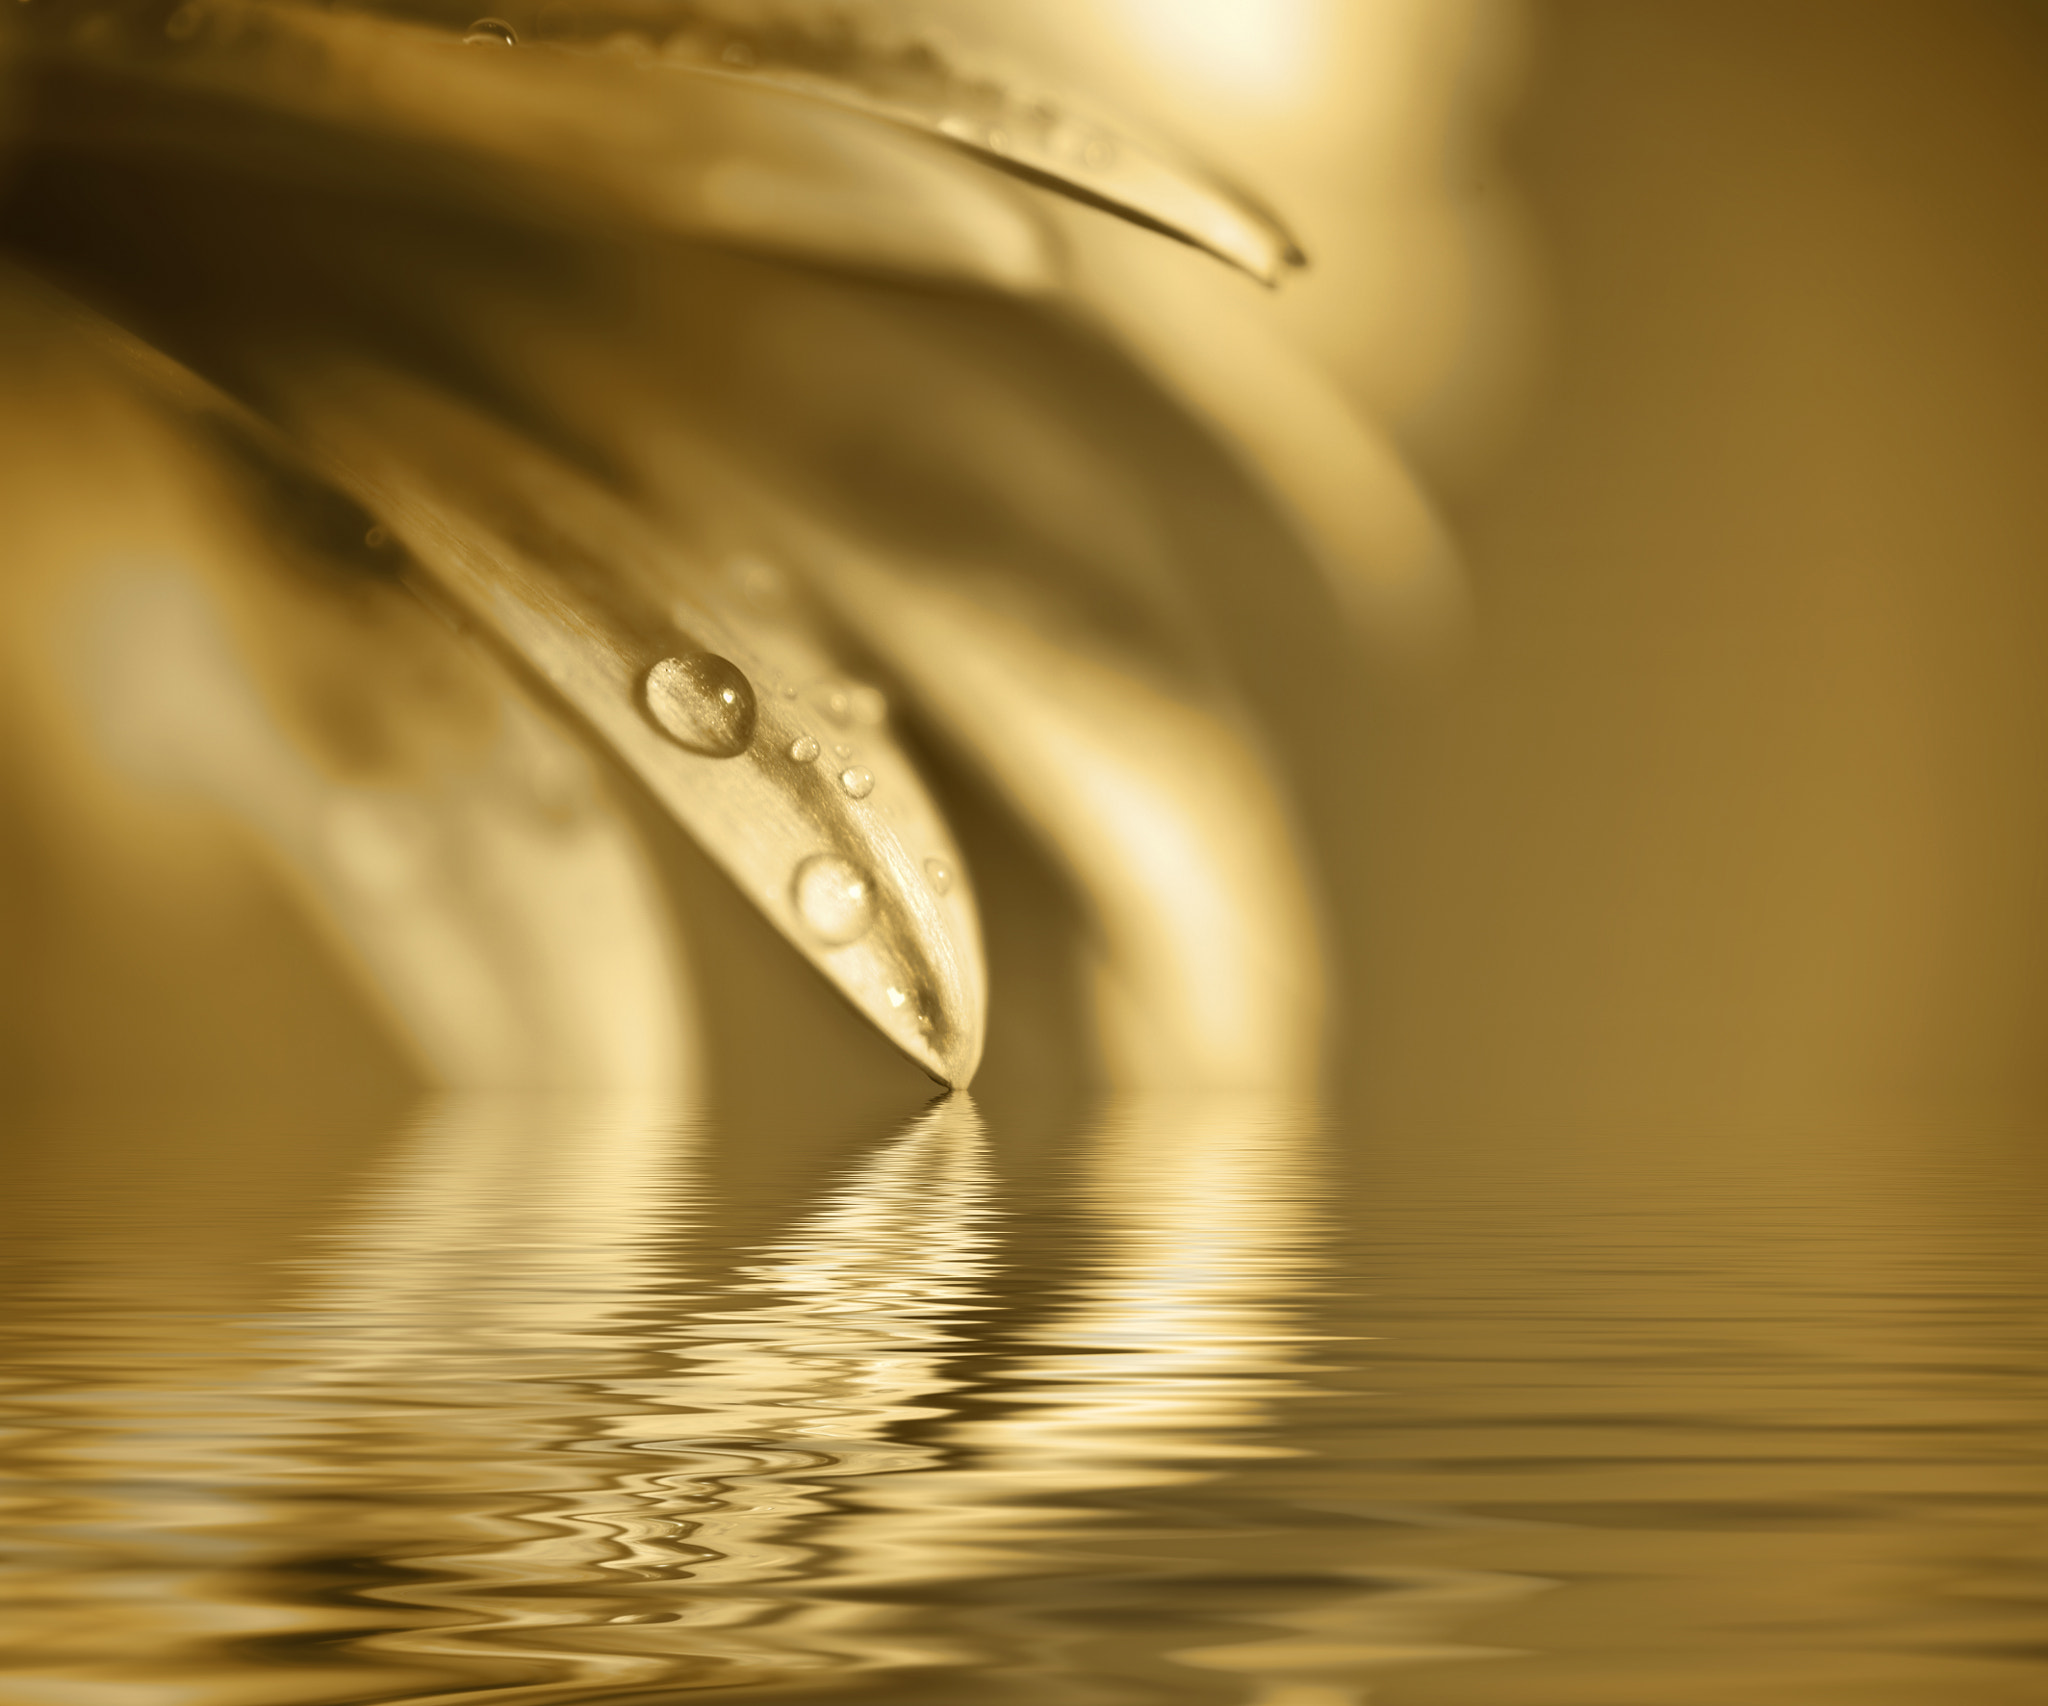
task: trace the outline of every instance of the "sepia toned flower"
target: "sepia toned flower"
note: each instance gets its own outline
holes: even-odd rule
[[[687,1086],[708,1071],[705,1014],[738,975],[690,946],[716,891],[672,882],[676,827],[800,955],[931,1078],[968,1083],[991,1022],[985,921],[1053,932],[1085,997],[1090,1068],[1126,1084],[1302,1084],[1318,1073],[1331,975],[1312,852],[1245,670],[1313,622],[1382,648],[1423,642],[1455,616],[1455,578],[1439,526],[1331,342],[1289,311],[1286,283],[1319,244],[1281,213],[1290,169],[1313,201],[1315,152],[1276,115],[1298,106],[1390,178],[1397,146],[1359,147],[1356,112],[1403,138],[1428,125],[1317,81],[1316,47],[1360,26],[1308,5],[1162,21],[1144,6],[1016,19],[999,8],[552,2],[478,20],[433,4],[340,8],[275,0],[79,5],[33,0],[7,21],[6,309],[21,382],[7,408],[25,556],[14,628],[54,798],[195,798],[251,833],[429,1081]],[[1340,248],[1399,225],[1371,201],[1325,226]],[[1383,46],[1428,38],[1420,6],[1373,13]],[[1264,139],[1273,183],[1219,154],[1234,130]],[[121,809],[72,803],[89,839],[121,841]],[[1065,897],[1056,921],[1018,878],[1010,849]],[[987,828],[970,850],[955,820],[964,799]],[[1218,135],[1188,134],[1207,91]]]

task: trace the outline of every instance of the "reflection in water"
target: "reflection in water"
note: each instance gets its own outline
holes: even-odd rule
[[[703,1167],[713,1144],[748,1141],[688,1107],[647,1099],[448,1099],[426,1108],[282,1271],[283,1306],[211,1310],[179,1275],[180,1248],[240,1236],[231,1176],[193,1227],[145,1220],[97,1180],[87,1201],[30,1188],[15,1205],[5,1492],[17,1541],[5,1570],[9,1704],[663,1701],[715,1688],[781,1700],[1227,1702],[1240,1706],[1618,1706],[1642,1700],[2025,1702],[2038,1698],[2047,1575],[2039,1261],[2013,1162],[1939,1174],[1903,1159],[1712,1155],[1687,1164],[1466,1143],[1379,1156],[1371,1190],[1335,1178],[1315,1112],[1271,1097],[1125,1097],[1066,1140],[1013,1131],[956,1095],[792,1189],[778,1232],[735,1250]]]

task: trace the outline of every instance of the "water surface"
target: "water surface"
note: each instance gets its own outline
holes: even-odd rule
[[[221,1129],[194,1112],[48,1117],[10,1141],[4,1468],[10,1516],[3,1697],[12,1706],[297,1706],[297,1702],[662,1702],[712,1690],[782,1701],[1688,1706],[1695,1702],[2033,1702],[2048,1697],[2048,1266],[2038,1233],[2039,1162],[1989,1143],[1631,1142],[1510,1133],[1393,1142],[1299,1105],[1252,1097],[1126,1099],[1052,1130],[955,1096],[893,1126],[829,1141],[631,1101],[442,1100],[383,1130]]]

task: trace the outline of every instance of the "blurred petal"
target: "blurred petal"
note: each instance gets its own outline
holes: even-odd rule
[[[154,172],[174,165],[411,205],[440,203],[569,228],[638,227],[841,265],[964,279],[1017,290],[1050,284],[1054,265],[1042,225],[1023,198],[997,181],[900,132],[778,90],[714,83],[615,56],[476,52],[451,33],[364,15],[258,0],[195,0],[158,24],[156,11],[99,11],[71,31],[55,18],[41,29],[20,73],[21,127],[29,147],[58,157],[145,160]]]
[[[1264,299],[1251,297],[1226,277],[1204,276],[1171,252],[1126,242],[1110,242],[1076,231],[1077,294],[1083,307],[1236,455],[1295,529],[1337,602],[1361,637],[1428,645],[1455,627],[1462,608],[1461,579],[1451,539],[1427,495],[1383,431],[1363,418],[1324,371],[1298,353],[1277,330]]]
[[[1111,118],[987,55],[971,63],[927,33],[886,33],[837,9],[802,8],[743,18],[684,14],[662,49],[668,63],[692,66],[702,76],[786,87],[944,139],[994,169],[1197,247],[1270,285],[1305,258],[1277,216],[1220,174],[1136,133],[1130,118]],[[587,7],[578,28],[595,39],[608,31],[603,9]]]
[[[1118,1083],[1222,1086],[1301,1083],[1314,1077],[1322,1044],[1324,976],[1315,918],[1290,820],[1257,746],[1225,710],[1183,695],[1153,673],[1103,648],[1054,637],[1024,610],[1001,611],[949,585],[944,574],[875,562],[839,540],[819,583],[849,622],[927,706],[936,727],[990,777],[1055,855],[1086,901],[1098,940],[1098,1014],[1107,1066]]]
[[[587,760],[573,742],[509,693],[499,701],[500,734],[479,760],[423,779],[360,783],[335,776],[282,730],[230,636],[217,604],[196,578],[166,565],[105,574],[95,586],[77,650],[80,708],[114,761],[139,781],[192,791],[224,807],[263,838],[385,1001],[429,1079],[445,1085],[629,1085],[668,1093],[695,1079],[694,1026],[679,942],[639,848],[623,819],[605,809]]]

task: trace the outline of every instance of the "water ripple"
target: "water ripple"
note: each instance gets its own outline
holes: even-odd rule
[[[735,1248],[706,1164],[718,1145],[754,1141],[684,1109],[621,1101],[450,1100],[413,1118],[342,1191],[309,1174],[288,1237],[229,1174],[181,1193],[182,1217],[100,1173],[68,1193],[24,1175],[10,1213],[0,1480],[14,1542],[5,1564],[6,1698],[38,1706],[98,1700],[260,1706],[334,1702],[656,1702],[715,1687],[782,1701],[1241,1702],[1254,1706],[1879,1700],[2008,1703],[2039,1699],[2048,1644],[2047,1265],[2003,1162],[1791,1153],[1644,1164],[1480,1142],[1376,1151],[1304,1107],[1251,1097],[1126,1098],[1069,1133],[1022,1131],[954,1096],[791,1185],[772,1233]],[[139,1120],[133,1145],[176,1136]]]

